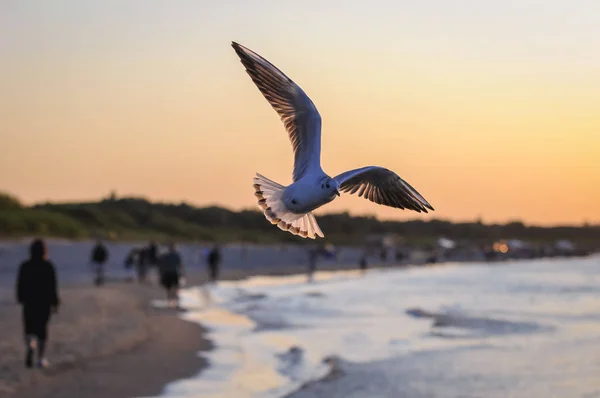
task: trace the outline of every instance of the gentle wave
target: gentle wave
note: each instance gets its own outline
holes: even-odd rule
[[[357,272],[323,272],[315,274],[313,283],[306,283],[306,276],[260,277],[185,290],[182,294],[182,305],[190,310],[181,316],[209,328],[208,337],[215,343],[215,350],[204,354],[211,364],[198,377],[171,383],[164,391],[166,397],[207,397],[266,398],[327,396],[438,397],[458,396],[471,390],[477,379],[478,396],[498,396],[533,397],[544,388],[523,387],[522,382],[556,384],[554,391],[562,391],[559,361],[574,358],[591,359],[590,354],[600,348],[600,296],[593,287],[600,279],[598,257],[578,260],[542,260],[489,267],[482,265],[455,265],[397,270],[372,270],[363,277]],[[586,390],[597,388],[595,382],[587,379],[588,369],[600,370],[600,362],[593,365],[567,362],[571,370],[580,365]],[[410,387],[396,385],[410,375]],[[543,363],[530,362],[538,354]],[[571,388],[572,396],[584,396]],[[472,376],[483,369],[495,370]],[[324,384],[315,382],[324,378],[330,381]],[[440,368],[444,363],[453,364],[447,368]],[[450,386],[457,395],[447,393]]]

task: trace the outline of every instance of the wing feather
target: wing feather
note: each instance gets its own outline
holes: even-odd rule
[[[308,171],[313,169],[320,170],[321,130],[321,118],[314,104],[301,88],[276,67],[268,61],[248,48],[233,42],[232,46],[236,52],[250,77],[266,99],[279,115],[287,131],[294,153],[294,164],[293,178],[296,182]]]
[[[339,175],[334,178],[340,186],[340,192],[345,192],[363,197],[375,203],[396,208],[412,210],[418,212],[427,212],[434,209],[412,186],[392,171],[378,166],[369,166],[358,169],[348,171]]]

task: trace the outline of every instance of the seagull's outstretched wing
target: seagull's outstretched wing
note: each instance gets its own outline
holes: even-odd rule
[[[295,158],[293,176],[294,181],[299,180],[308,169],[320,169],[321,131],[321,118],[314,104],[301,88],[276,67],[256,53],[234,42],[232,46],[237,53],[251,78],[267,100],[280,116],[289,135],[293,148]]]
[[[361,196],[375,203],[396,208],[413,210],[417,212],[427,212],[427,209],[434,210],[432,206],[409,184],[401,178],[395,173],[385,168],[374,166],[369,166],[342,173],[334,178],[340,185],[340,191],[353,194],[358,192],[358,196]]]

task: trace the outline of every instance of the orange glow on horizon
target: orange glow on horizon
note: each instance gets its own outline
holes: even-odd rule
[[[93,3],[88,10],[71,4],[66,11],[40,3],[40,9],[0,6],[0,23],[13,41],[0,43],[0,113],[0,187],[28,202],[98,199],[114,190],[121,196],[131,195],[201,205],[216,204],[234,209],[255,208],[252,181],[255,171],[285,185],[291,182],[292,151],[281,121],[247,76],[229,44],[233,39],[260,53],[284,71],[313,99],[323,118],[322,166],[331,175],[368,164],[391,168],[415,187],[437,210],[427,215],[381,207],[361,198],[345,195],[318,211],[376,215],[382,219],[440,218],[461,221],[505,222],[515,220],[542,225],[600,223],[600,55],[589,51],[591,41],[600,42],[599,25],[587,21],[595,10],[569,8],[574,23],[555,33],[552,18],[531,20],[505,5],[476,5],[477,19],[469,19],[452,9],[435,16],[420,6],[381,1],[384,13],[349,1],[340,15],[341,3],[323,5],[320,15],[311,15],[311,1],[290,11],[290,5],[262,3],[260,15],[242,5],[185,4],[179,8]],[[550,1],[545,12],[563,15],[562,4]],[[294,29],[298,22],[310,18],[310,29]],[[65,22],[63,11],[72,17]]]

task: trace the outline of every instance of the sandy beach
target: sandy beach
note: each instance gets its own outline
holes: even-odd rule
[[[187,268],[188,289],[181,292],[185,313],[160,308],[165,292],[157,286],[155,272],[149,273],[150,286],[124,281],[122,260],[132,244],[118,243],[110,244],[109,284],[95,288],[86,263],[91,242],[49,242],[51,256],[59,274],[62,307],[51,323],[48,356],[53,366],[46,370],[25,370],[20,311],[13,298],[16,267],[25,254],[27,242],[4,244],[0,264],[0,322],[3,328],[0,343],[0,398],[77,397],[83,398],[176,396],[181,397],[216,396],[241,398],[290,396],[301,398],[352,396],[411,397],[458,397],[471,390],[475,396],[500,397],[509,390],[514,397],[569,396],[587,397],[600,390],[594,354],[598,347],[598,257],[510,262],[496,265],[451,263],[435,267],[402,267],[373,263],[366,275],[356,271],[357,252],[345,247],[336,259],[321,260],[313,283],[306,283],[306,249],[290,247],[249,247],[244,256],[238,247],[225,247],[220,284],[208,287],[213,303],[207,308],[202,289],[194,288],[205,283],[206,271],[201,258],[204,246],[180,245]],[[335,358],[335,372],[324,378],[332,368],[324,365],[324,358]],[[564,365],[571,371],[558,376],[554,371]]]
[[[94,288],[87,258],[94,242],[75,242],[52,240],[48,241],[50,258],[56,265],[63,306],[51,320],[48,357],[52,365],[48,370],[28,370],[24,368],[24,347],[21,325],[21,308],[15,304],[14,283],[18,264],[27,256],[28,240],[1,242],[0,271],[0,322],[3,327],[0,342],[0,398],[67,397],[133,397],[158,395],[166,384],[172,381],[196,375],[207,364],[197,352],[210,349],[211,343],[203,337],[203,328],[197,324],[182,320],[177,312],[153,307],[151,301],[164,299],[164,292],[157,284],[155,272],[151,270],[149,277],[151,284],[146,286],[124,281],[125,274],[122,262],[131,248],[143,243],[109,243],[108,283],[100,288]],[[306,267],[306,249],[294,247],[249,247],[245,259],[238,246],[224,247],[224,259],[221,279],[234,280],[253,275],[286,275],[305,272]],[[188,286],[199,285],[205,282],[205,266],[200,258],[206,247],[195,245],[181,245],[179,249],[187,266]],[[334,268],[354,267],[359,250],[348,249],[339,262],[322,262],[321,267]],[[285,265],[279,265],[282,251],[292,262]]]
[[[23,365],[23,347],[20,318],[20,309],[4,289],[0,310],[0,317],[3,327],[2,338],[0,342],[0,397],[28,398],[41,397],[119,397],[150,396],[159,394],[166,383],[176,379],[193,376],[205,365],[205,361],[197,355],[198,351],[209,349],[211,344],[202,337],[203,331],[200,326],[179,319],[174,311],[153,308],[150,304],[151,299],[163,299],[163,292],[156,286],[138,286],[134,284],[116,283],[98,289],[88,286],[69,286],[62,289],[63,306],[52,320],[50,332],[49,358],[53,366],[46,370],[26,370]]]

